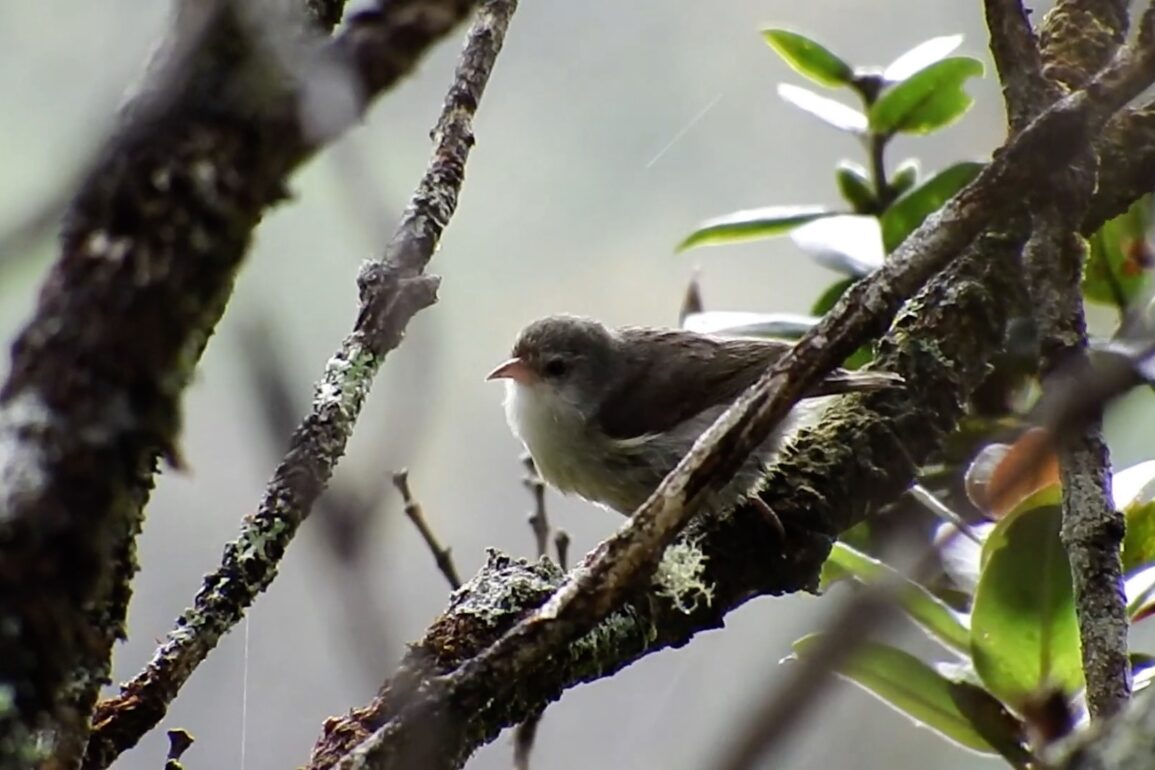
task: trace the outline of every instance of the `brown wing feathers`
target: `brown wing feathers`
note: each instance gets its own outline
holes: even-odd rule
[[[711,407],[732,402],[790,347],[786,344],[762,340],[720,339],[678,330],[626,327],[618,332],[632,358],[621,370],[621,377],[605,398],[595,418],[608,435],[615,438],[628,438],[667,430]],[[902,379],[888,373],[835,370],[810,393],[816,396],[893,387]],[[645,344],[630,344],[644,338]]]

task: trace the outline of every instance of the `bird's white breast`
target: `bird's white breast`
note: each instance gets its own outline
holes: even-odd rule
[[[615,487],[629,481],[613,473],[607,463],[607,451],[613,450],[590,429],[585,416],[553,390],[543,385],[527,385],[511,381],[506,384],[505,413],[511,430],[528,449],[542,478],[563,493],[574,493],[594,502],[615,507],[621,495],[615,493]]]

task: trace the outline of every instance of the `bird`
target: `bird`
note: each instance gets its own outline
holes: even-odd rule
[[[504,408],[508,426],[529,452],[542,479],[556,489],[629,516],[637,510],[701,435],[738,396],[792,347],[788,342],[764,339],[718,337],[680,329],[634,326],[613,329],[592,318],[557,314],[533,321],[519,333],[510,358],[489,372],[486,379],[506,381]],[[704,509],[723,515],[744,501],[757,505],[780,531],[781,522],[757,496],[765,477],[765,468],[792,434],[815,423],[838,394],[896,388],[903,380],[892,373],[836,369],[827,376],[756,449],[727,484],[704,498]]]

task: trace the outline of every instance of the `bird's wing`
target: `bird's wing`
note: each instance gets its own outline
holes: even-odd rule
[[[786,348],[762,341],[723,340],[683,331],[628,327],[618,330],[630,359],[621,369],[621,377],[607,396],[595,418],[606,433],[613,438],[628,438],[665,431],[711,407],[731,402],[763,372]]]
[[[790,344],[766,340],[716,338],[682,330],[627,327],[617,331],[631,359],[621,369],[621,377],[605,398],[595,417],[604,432],[612,438],[629,438],[665,431],[710,408],[731,403],[780,357],[790,348]],[[852,372],[840,369],[833,372],[807,395],[818,396],[894,387],[902,381],[897,376],[880,372]]]

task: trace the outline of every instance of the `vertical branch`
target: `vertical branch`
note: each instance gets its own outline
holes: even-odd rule
[[[1063,499],[1063,540],[1072,568],[1089,711],[1095,718],[1118,710],[1131,694],[1126,644],[1128,627],[1119,554],[1123,533],[1123,521],[1111,504],[1108,453],[1102,439],[1100,420],[1095,416],[1080,437],[1067,441],[1060,452]],[[1115,55],[1127,27],[1125,3],[1072,0],[1059,3],[1047,19],[1037,44],[1020,0],[985,0],[992,52],[1003,83],[1011,132],[1017,132],[1068,89],[1079,88]],[[1089,197],[1095,186],[1098,159],[1085,139],[1075,158],[1054,183],[1031,196],[1027,203],[1032,233],[1024,250],[1025,279],[1032,297],[1042,343],[1042,369],[1045,390],[1051,393],[1062,384],[1052,375],[1066,367],[1085,368],[1087,340],[1081,290],[1085,245],[1075,229],[1086,213]],[[1150,10],[1144,17],[1144,27],[1152,23]]]

